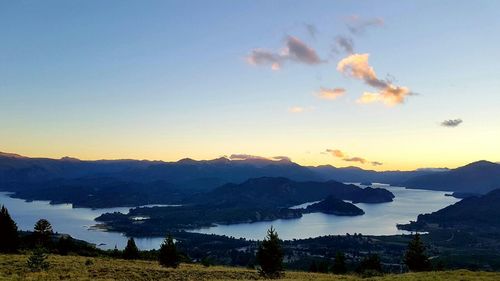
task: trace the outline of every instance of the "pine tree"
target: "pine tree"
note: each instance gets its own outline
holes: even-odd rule
[[[283,252],[281,247],[281,243],[278,236],[277,232],[271,227],[268,231],[266,237],[259,246],[257,254],[257,260],[260,265],[259,273],[263,276],[269,278],[278,278],[282,276],[283,272]]]
[[[2,205],[0,212],[0,253],[11,253],[17,251],[19,243],[18,231],[16,223],[12,219],[7,209]]]
[[[431,269],[431,264],[428,257],[425,253],[425,247],[420,238],[420,234],[416,233],[413,239],[409,242],[407,250],[405,254],[404,262],[408,267],[410,271],[427,271]]]
[[[46,247],[49,245],[51,237],[53,233],[53,231],[52,226],[48,220],[44,219],[39,219],[36,223],[34,227],[34,233],[36,241],[39,245],[40,246]]]
[[[47,256],[46,251],[44,248],[40,247],[36,247],[30,256],[27,261],[27,265],[30,270],[34,272],[37,271],[43,270],[47,270],[49,266],[49,264],[47,261]]]
[[[179,264],[179,256],[173,239],[171,235],[169,233],[161,245],[159,252],[159,262],[161,266],[176,268]]]
[[[336,255],[332,268],[332,272],[335,274],[344,274],[347,272],[347,268],[345,262],[345,257],[344,253],[340,252],[337,252]]]
[[[123,258],[126,259],[138,259],[139,257],[139,251],[135,243],[135,241],[133,238],[129,238],[129,239],[123,253]]]

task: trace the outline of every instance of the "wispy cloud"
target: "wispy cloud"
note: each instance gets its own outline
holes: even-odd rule
[[[315,110],[314,109],[314,107],[310,106],[306,107],[298,106],[293,106],[288,108],[288,112],[296,114],[302,113]]]
[[[359,157],[351,157],[349,158],[343,158],[343,161],[352,162],[358,162],[362,164],[368,163],[367,162],[367,160],[363,158]]]
[[[325,151],[329,153],[333,156],[338,158],[342,158],[346,156],[345,155],[341,150],[335,149],[328,149]]]
[[[246,154],[233,154],[229,156],[230,161],[231,160],[237,160],[235,161],[242,160],[260,160],[279,161],[291,161],[291,158],[287,156],[275,156],[270,158],[261,156]]]
[[[463,121],[462,119],[449,119],[451,120],[446,120],[442,122],[441,121],[441,126],[447,127],[451,128],[459,126]]]
[[[317,95],[320,99],[334,100],[341,96],[345,94],[346,90],[343,88],[327,88],[321,87]]]
[[[356,157],[358,156],[351,157],[342,151],[338,149],[326,149],[325,151],[320,154],[331,154],[333,157],[338,158],[344,161],[349,162],[357,162],[363,164],[370,164],[373,166],[378,166],[383,165],[383,163],[376,161],[369,161],[366,159],[362,157]]]
[[[260,156],[245,154],[233,154],[229,156],[229,159],[234,160],[269,160],[268,158]]]
[[[332,49],[335,53],[339,53],[343,52],[349,54],[355,53],[354,52],[354,43],[352,38],[346,36],[342,36],[340,35],[335,38],[334,44]]]
[[[298,38],[293,36],[288,36],[286,40],[286,47],[284,51],[284,55],[283,56],[289,59],[302,63],[311,65],[318,64],[323,62],[319,57],[314,49],[308,46]]]
[[[280,161],[286,161],[291,162],[291,158],[287,156],[276,156],[272,157],[272,159]]]
[[[309,35],[314,39],[316,38],[317,30],[316,26],[312,24],[306,23],[304,23],[304,26]]]
[[[394,85],[389,81],[378,79],[375,71],[369,64],[368,60],[370,55],[366,53],[364,54],[352,54],[339,61],[337,65],[337,70],[347,76],[364,81],[366,84],[379,90],[378,92],[364,92],[360,99],[358,99],[358,103],[365,103],[382,102],[387,105],[391,106],[403,103],[408,96],[414,94],[406,87],[402,87]]]
[[[283,58],[280,55],[267,50],[261,49],[254,49],[254,51],[253,49],[248,57],[247,55],[247,62],[252,65],[261,65],[265,66],[266,65],[270,66],[274,70],[280,70],[283,62]]]
[[[384,25],[384,20],[381,18],[363,18],[357,15],[353,15],[349,17],[348,16],[346,24],[349,31],[353,34],[358,34],[356,35],[363,34],[368,28],[373,27],[379,27]]]
[[[293,36],[287,36],[285,39],[285,46],[279,52],[275,52],[263,49],[253,49],[246,59],[248,64],[262,66],[270,66],[274,70],[278,70],[282,68],[284,62],[289,61],[310,65],[320,64],[320,63],[324,62],[318,55],[316,51],[298,38]]]

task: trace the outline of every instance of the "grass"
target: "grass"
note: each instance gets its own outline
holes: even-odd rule
[[[0,255],[0,280],[132,280],[142,281],[149,280],[256,280],[260,278],[255,270],[250,270],[242,268],[212,266],[214,267],[205,267],[193,264],[182,264],[176,269],[164,269],[155,262],[147,261],[132,261],[104,258],[89,258],[77,256],[61,256],[53,255],[49,256],[50,269],[44,272],[30,272],[26,266],[27,255]],[[423,273],[411,273],[396,275],[389,275],[364,279],[355,275],[339,275],[299,272],[286,272],[283,281],[294,280],[317,280],[321,281],[334,280],[378,280],[382,281],[387,280],[413,281],[450,280],[474,281],[500,280],[500,273],[480,272],[472,272],[464,270],[456,271],[431,272]]]

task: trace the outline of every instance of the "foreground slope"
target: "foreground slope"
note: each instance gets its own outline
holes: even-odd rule
[[[51,265],[49,270],[45,272],[29,272],[26,268],[26,255],[0,255],[0,280],[135,280],[139,281],[146,280],[255,280],[260,278],[255,270],[230,267],[204,267],[200,265],[182,264],[178,269],[168,269],[160,267],[156,262],[146,261],[130,261],[100,258],[88,258],[76,256],[50,256],[49,261]],[[368,279],[364,279],[354,275],[339,275],[299,272],[286,272],[283,280],[389,280],[473,280],[500,280],[500,273],[482,272],[472,272],[464,270],[451,271],[420,273],[411,273],[396,275],[388,275]]]

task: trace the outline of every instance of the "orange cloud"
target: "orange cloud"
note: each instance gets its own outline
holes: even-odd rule
[[[376,161],[368,161],[367,159],[360,157],[350,157],[343,152],[343,151],[336,149],[326,149],[326,151],[321,153],[324,154],[331,154],[333,157],[340,158],[344,161],[349,162],[358,162],[362,164],[368,164],[368,163],[374,166],[378,166],[383,165],[383,163]]]
[[[399,87],[389,84],[387,87],[381,90],[377,93],[365,92],[363,94],[357,101],[359,103],[371,103],[379,101],[389,106],[393,106],[404,102],[406,97],[411,94],[409,89],[406,87]]]
[[[369,82],[378,80],[375,72],[373,68],[369,65],[368,61],[369,57],[369,54],[352,54],[339,61],[337,65],[337,70],[342,73],[349,76]]]
[[[347,76],[364,81],[367,84],[379,90],[378,92],[364,92],[362,96],[358,99],[358,103],[365,103],[382,102],[387,105],[390,106],[403,103],[408,96],[413,94],[407,87],[394,86],[391,82],[378,79],[375,71],[372,66],[369,65],[369,54],[352,54],[339,61],[337,65],[337,70]]]
[[[322,99],[333,100],[334,100],[341,96],[345,94],[346,90],[342,88],[334,88],[332,89],[328,88],[324,88],[322,86],[318,94],[318,97]]]
[[[335,157],[341,158],[345,157],[345,155],[341,150],[335,149],[328,149],[325,151],[330,153]]]

